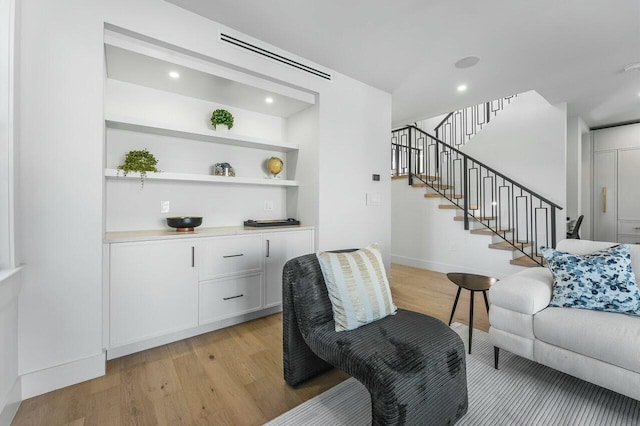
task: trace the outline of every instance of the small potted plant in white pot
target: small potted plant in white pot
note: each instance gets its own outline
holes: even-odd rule
[[[234,118],[232,114],[226,110],[222,109],[216,109],[212,114],[211,119],[211,123],[217,131],[217,126],[222,125],[226,126],[230,130],[233,126],[234,122]]]

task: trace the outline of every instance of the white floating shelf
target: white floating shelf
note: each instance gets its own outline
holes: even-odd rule
[[[106,119],[106,126],[109,128],[119,129],[144,133],[175,137],[223,144],[283,152],[298,150],[298,145],[295,145],[277,141],[272,141],[244,135],[235,134],[228,131],[205,130],[188,128],[184,126],[176,125],[170,125],[141,120],[136,118],[131,118],[108,116]]]
[[[149,172],[145,179],[152,180],[180,181],[197,182],[255,185],[294,187],[298,186],[297,181],[292,180],[261,178],[232,177],[208,175],[179,173],[165,172],[159,172],[157,173]],[[128,173],[126,177],[116,169],[105,169],[104,174],[107,179],[140,179],[140,173]]]

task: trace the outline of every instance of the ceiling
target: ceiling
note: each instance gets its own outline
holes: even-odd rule
[[[391,93],[393,97],[393,123],[401,124],[435,116],[466,106],[534,89],[553,104],[567,102],[569,115],[581,117],[591,128],[640,120],[640,71],[623,72],[626,66],[640,62],[640,0],[492,0],[480,2],[476,0],[242,0],[167,0],[174,4],[297,55]],[[466,56],[480,57],[478,65],[461,70],[453,65]],[[458,94],[456,87],[461,84],[469,86],[466,92]]]

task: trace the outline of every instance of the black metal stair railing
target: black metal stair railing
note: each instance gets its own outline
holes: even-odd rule
[[[436,138],[453,147],[458,148],[465,144],[477,133],[496,116],[498,112],[504,109],[505,105],[510,103],[518,95],[514,95],[464,108],[460,110],[449,113],[434,129]]]
[[[392,131],[392,172],[397,175],[407,174],[409,186],[417,181],[424,183],[464,211],[464,230],[469,230],[469,221],[477,221],[523,254],[542,266],[542,260],[539,251],[541,246],[556,247],[556,211],[561,207],[499,172],[412,125]]]

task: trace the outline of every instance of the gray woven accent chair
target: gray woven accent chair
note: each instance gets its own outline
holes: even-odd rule
[[[465,350],[461,338],[440,320],[419,313],[398,309],[397,313],[351,331],[336,332],[331,304],[319,263],[315,254],[294,258],[285,264],[283,272],[283,346],[284,378],[289,385],[295,386],[334,367],[340,368],[361,382],[372,396],[372,425],[452,425],[466,413],[468,405]]]

